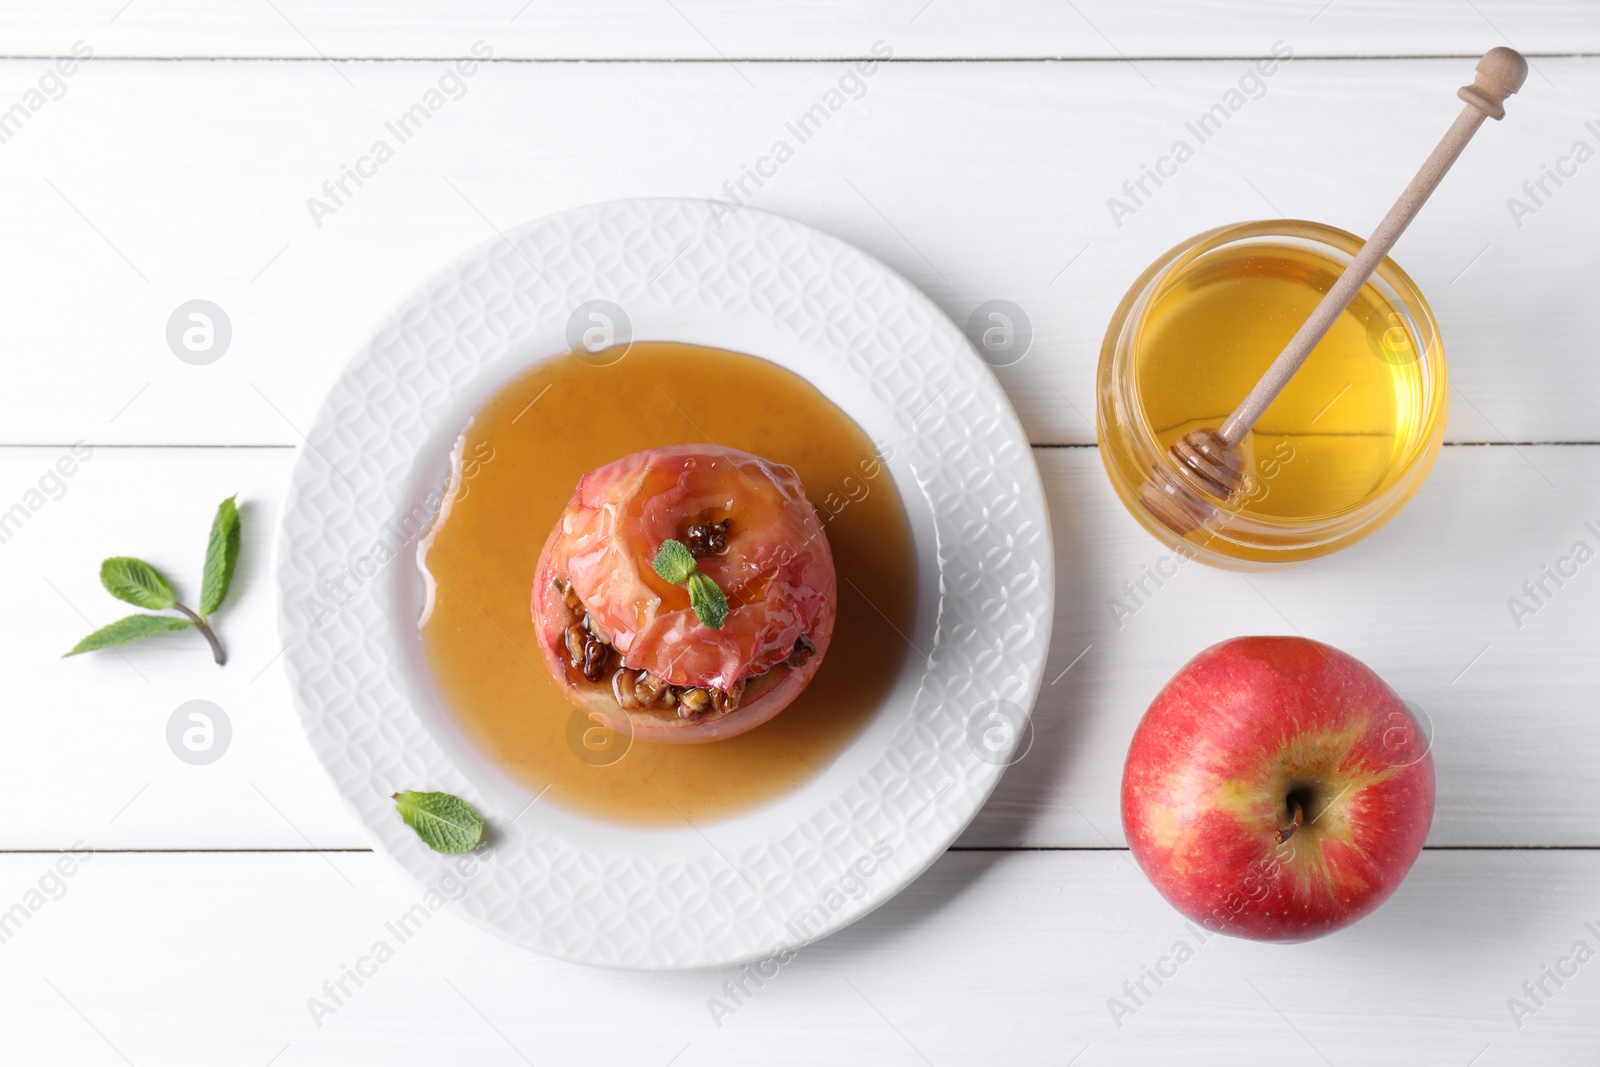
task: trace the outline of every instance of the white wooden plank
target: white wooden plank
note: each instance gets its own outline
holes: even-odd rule
[[[1592,695],[1600,685],[1596,647],[1600,586],[1585,566],[1518,628],[1506,603],[1581,540],[1600,548],[1585,522],[1600,524],[1600,447],[1446,447],[1430,482],[1410,508],[1386,530],[1340,555],[1279,574],[1249,576],[1188,565],[1119,626],[1107,602],[1165,553],[1115,501],[1093,448],[1036,450],[1051,504],[1057,546],[1058,598],[1054,637],[1033,747],[1009,773],[961,843],[992,846],[1121,844],[1118,788],[1125,749],[1137,719],[1164,681],[1190,656],[1216,640],[1244,633],[1302,632],[1361,657],[1433,719],[1440,791],[1432,842],[1439,845],[1600,845],[1600,805],[1588,756],[1600,747]],[[0,666],[9,684],[0,772],[10,789],[10,816],[0,828],[0,848],[61,847],[82,836],[106,847],[366,847],[366,837],[347,815],[304,743],[279,669],[266,560],[292,453],[285,449],[99,449],[0,549],[0,578],[13,593],[0,624]],[[56,658],[90,628],[127,612],[96,585],[97,562],[107,554],[139,553],[192,592],[212,507],[233,491],[243,500],[246,540],[236,596],[221,617],[232,662],[219,671],[192,633],[160,638],[117,654]],[[220,762],[196,768],[175,759],[165,740],[166,721],[179,704],[198,697],[221,705],[233,724],[233,746]],[[0,449],[0,505],[16,503],[58,457],[54,449]]]
[[[492,42],[500,55],[527,58],[824,58],[859,55],[881,38],[909,57],[1076,57],[1257,55],[1280,37],[1304,43],[1305,54],[1341,55],[1477,53],[1505,37],[1524,50],[1565,53],[1600,49],[1600,21],[1593,7],[1575,0],[1465,5],[1439,0],[1381,3],[1376,0],[1299,0],[1291,4],[1246,0],[1043,3],[1036,0],[901,0],[736,3],[731,0],[684,0],[670,5],[646,0],[403,0],[382,5],[284,0],[270,5],[241,0],[75,0],[59,3],[39,1],[7,5],[8,53],[38,54],[64,51],[77,39],[89,39],[103,54],[144,56],[429,57],[460,55],[478,38]]]
[[[1385,907],[1350,930],[1303,946],[1260,945],[1217,936],[1203,943],[1155,893],[1123,853],[951,853],[878,913],[777,965],[761,988],[735,969],[679,974],[619,974],[553,962],[507,946],[442,909],[403,944],[386,928],[422,897],[379,855],[333,857],[349,885],[319,855],[94,855],[6,941],[0,987],[10,1008],[0,1039],[4,1062],[38,1064],[437,1064],[441,1063],[912,1064],[1077,1063],[1084,1064],[1388,1063],[1587,1064],[1600,1037],[1600,984],[1589,961],[1557,986],[1542,974],[1583,942],[1595,952],[1600,859],[1594,852],[1428,852]],[[1,901],[21,900],[56,858],[33,854],[0,857]],[[306,1002],[359,964],[369,975],[316,1026]],[[1506,1002],[1540,979],[1551,995],[1517,1028]],[[1107,1001],[1133,1002],[1123,984],[1143,981],[1150,995],[1117,1025]],[[1193,955],[1175,968],[1170,954],[1181,939]],[[1142,971],[1158,964],[1170,975],[1159,988]],[[751,995],[735,1002],[724,985],[742,980]],[[374,967],[370,955],[382,939],[393,957]],[[713,999],[736,1009],[713,1020]]]
[[[718,196],[848,70],[837,64],[500,64],[480,68],[453,100],[318,229],[306,203],[388,134],[384,124],[418,101],[447,70],[437,63],[363,63],[344,80],[324,64],[91,62],[3,145],[1,238],[11,252],[0,265],[8,311],[0,326],[7,389],[0,395],[0,443],[73,441],[296,443],[343,363],[405,294],[448,259],[516,222],[584,202],[639,195]],[[1471,67],[1460,60],[1292,61],[1133,216],[1114,223],[1106,202],[1186,133],[1184,125],[1250,72],[1245,60],[1150,64],[899,64],[878,68],[866,88],[749,200],[824,228],[883,258],[923,287],[960,323],[982,301],[1000,296],[1024,307],[1036,330],[1033,351],[1000,374],[1036,443],[1093,441],[1091,390],[1103,329],[1124,289],[1145,265],[1177,240],[1213,225],[1288,212],[1361,230],[1371,227],[1458,106],[1452,92]],[[1600,165],[1584,166],[1518,227],[1506,201],[1581,140],[1600,148],[1592,102],[1600,96],[1600,59],[1543,60],[1506,123],[1487,129],[1398,247],[1398,258],[1435,302],[1456,385],[1452,440],[1600,440],[1599,306],[1587,287],[1600,265]],[[222,305],[233,323],[232,347],[209,367],[183,364],[167,349],[166,323],[179,304],[201,297]],[[20,98],[46,68],[40,60],[0,62],[0,102]]]

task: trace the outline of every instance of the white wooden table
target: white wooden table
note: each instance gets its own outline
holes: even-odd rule
[[[417,0],[335,5],[299,0],[16,0],[0,12],[0,361],[0,512],[13,515],[1,545],[5,817],[0,820],[0,1062],[11,1064],[845,1063],[1593,1063],[1600,1058],[1600,962],[1548,979],[1578,941],[1600,950],[1599,562],[1581,567],[1519,621],[1507,603],[1581,541],[1600,549],[1600,161],[1600,6],[1575,0],[1369,0],[734,2],[723,0]],[[1055,518],[1059,600],[1035,743],[951,852],[894,902],[733,998],[740,973],[616,974],[556,963],[511,948],[444,911],[318,1025],[306,1004],[366,953],[417,892],[365,839],[304,744],[278,668],[267,562],[294,448],[342,363],[392,305],[445,260],[514,223],[580,203],[640,195],[719,196],[879,41],[894,56],[748,200],[853,241],[914,279],[960,323],[984,299],[1012,299],[1032,318],[1033,350],[1000,375],[1034,442]],[[1529,53],[1534,71],[1505,123],[1486,129],[1396,251],[1440,316],[1454,382],[1448,446],[1418,500],[1382,533],[1340,556],[1281,574],[1247,577],[1191,567],[1119,627],[1106,602],[1162,552],[1117,504],[1102,473],[1088,416],[1101,332],[1126,285],[1150,259],[1185,236],[1222,222],[1290,214],[1366,232],[1448,121],[1477,54],[1503,42]],[[1303,632],[1358,655],[1432,718],[1440,798],[1428,849],[1399,893],[1373,917],[1330,939],[1293,948],[1214,938],[1120,1023],[1107,1006],[1188,931],[1126,855],[1116,793],[1126,741],[1150,697],[1178,665],[1210,641],[1249,632]],[[244,560],[221,628],[233,660],[219,671],[192,633],[72,661],[57,658],[83,633],[123,613],[95,581],[103,555],[138,553],[193,589],[212,507],[235,491],[244,505]],[[1119,221],[1106,204],[1276,46],[1294,53],[1163,188]],[[395,155],[318,220],[307,206],[479,42],[493,54]],[[164,734],[173,709],[197,697],[224,708],[234,733],[224,758],[200,768],[175,759]],[[222,306],[234,333],[223,359],[191,367],[166,346],[168,315],[197,297]],[[67,479],[46,476],[77,441],[93,448]],[[76,48],[96,57],[59,81],[48,73]],[[64,878],[49,873],[71,848],[93,851]]]

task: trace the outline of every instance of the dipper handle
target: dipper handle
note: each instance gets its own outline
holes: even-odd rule
[[[1373,233],[1259,381],[1216,433],[1217,442],[1226,450],[1234,448],[1276,398],[1334,322],[1347,307],[1397,241],[1486,118],[1503,119],[1505,99],[1521,88],[1529,70],[1525,59],[1513,49],[1498,46],[1486,53],[1477,65],[1474,83],[1457,91],[1465,107]]]

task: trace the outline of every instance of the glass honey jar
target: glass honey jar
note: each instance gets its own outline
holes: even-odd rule
[[[1403,508],[1425,480],[1442,443],[1448,403],[1446,363],[1432,312],[1410,277],[1386,258],[1239,446],[1245,481],[1203,526],[1181,537],[1153,516],[1139,499],[1153,468],[1171,468],[1170,446],[1189,431],[1219,427],[1264,372],[1360,248],[1363,240],[1338,228],[1294,219],[1234,224],[1201,233],[1170,250],[1141,275],[1122,300],[1106,332],[1097,378],[1097,429],[1102,459],[1117,493],[1135,517],[1157,538],[1194,559],[1233,569],[1260,569],[1312,559],[1350,545],[1380,528]]]

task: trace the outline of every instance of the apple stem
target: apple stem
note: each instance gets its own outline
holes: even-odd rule
[[[1292,822],[1277,831],[1275,839],[1278,844],[1282,844],[1288,841],[1303,824],[1303,809],[1297,799],[1292,802]]]

